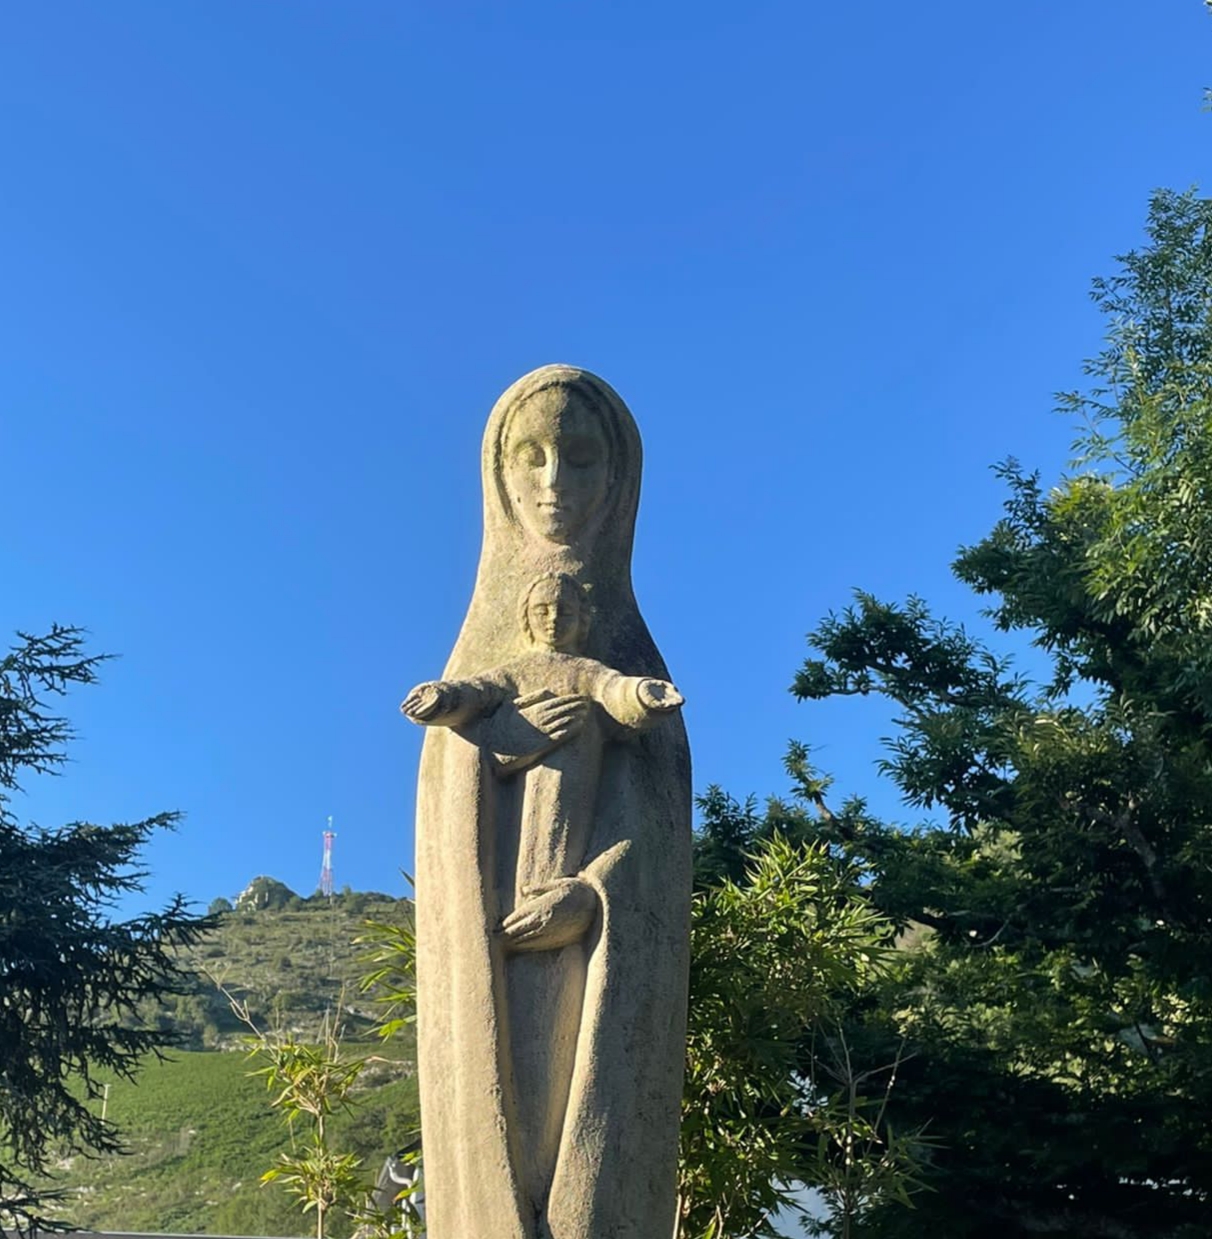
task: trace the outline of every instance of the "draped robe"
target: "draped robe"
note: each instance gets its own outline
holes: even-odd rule
[[[604,746],[597,796],[579,877],[596,891],[599,908],[586,938],[568,949],[581,986],[570,1083],[553,1177],[539,1208],[533,1207],[514,1076],[509,998],[511,972],[526,955],[508,955],[496,930],[514,898],[512,875],[501,854],[521,822],[521,780],[496,778],[489,755],[473,736],[438,727],[426,733],[418,788],[417,839],[418,1053],[429,1234],[432,1239],[669,1239],[674,1231],[678,1119],[684,1057],[690,885],[690,768],[684,729],[676,716],[627,743]],[[485,534],[473,600],[443,678],[465,679],[519,656],[516,603],[526,582],[545,572],[565,572],[591,588],[595,611],[584,654],[630,676],[669,677],[637,608],[630,581],[631,543],[639,491],[640,443],[631,415],[613,390],[595,376],[567,367],[546,367],[519,380],[498,401],[486,428],[483,457]],[[553,384],[566,386],[599,418],[611,455],[611,480],[604,504],[566,545],[539,538],[517,518],[503,484],[502,460],[511,413],[529,396]]]

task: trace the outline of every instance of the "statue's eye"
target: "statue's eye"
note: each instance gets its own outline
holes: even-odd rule
[[[546,463],[546,453],[540,444],[531,440],[527,440],[518,445],[515,456],[519,463],[525,466],[535,468],[543,467]]]
[[[569,439],[565,445],[563,451],[564,457],[571,466],[578,468],[585,468],[597,463],[600,457],[599,445],[593,438],[577,436]]]

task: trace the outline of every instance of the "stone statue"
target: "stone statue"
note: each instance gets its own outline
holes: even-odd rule
[[[488,420],[483,453],[485,539],[472,604],[443,677],[412,689],[401,710],[427,729],[419,780],[417,829],[418,1047],[429,1231],[431,1239],[669,1239],[674,1234],[676,1153],[684,1051],[690,891],[690,774],[681,703],[633,600],[629,562],[641,472],[639,435],[623,402],[604,381],[574,367],[548,366],[522,378],[501,397]]]

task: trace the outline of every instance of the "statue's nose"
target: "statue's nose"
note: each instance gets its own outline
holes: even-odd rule
[[[546,462],[543,469],[543,482],[549,491],[558,491],[564,471],[562,456],[558,449],[553,446],[546,458]]]

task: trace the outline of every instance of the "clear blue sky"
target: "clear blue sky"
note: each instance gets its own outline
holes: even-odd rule
[[[1150,189],[1208,182],[1210,118],[1201,113],[1212,27],[1200,0],[1032,0],[1011,4],[634,3],[481,3],[14,0],[0,18],[0,632],[76,622],[121,659],[68,704],[81,734],[67,778],[33,784],[17,809],[38,821],[121,820],[179,807],[186,822],[148,852],[153,903],[177,888],[204,902],[268,871],[307,893],[316,886],[325,816],[336,817],[336,882],[402,893],[420,735],[396,714],[404,690],[441,670],[469,598],[479,542],[478,442],[490,404],[512,378],[545,361],[568,361],[599,371],[630,401],[647,445],[635,574],[641,606],[686,698],[697,782],[762,795],[783,790],[780,755],[792,735],[820,747],[820,763],[894,812],[895,796],[874,786],[882,712],[855,704],[798,707],[786,692],[810,627],[858,586],[895,598],[915,590],[958,619],[977,612],[947,574],[953,551],[991,526],[1003,496],[987,466],[1010,453],[1058,477],[1074,429],[1051,411],[1053,391],[1075,384],[1103,329],[1086,296],[1090,279],[1138,239]]]

